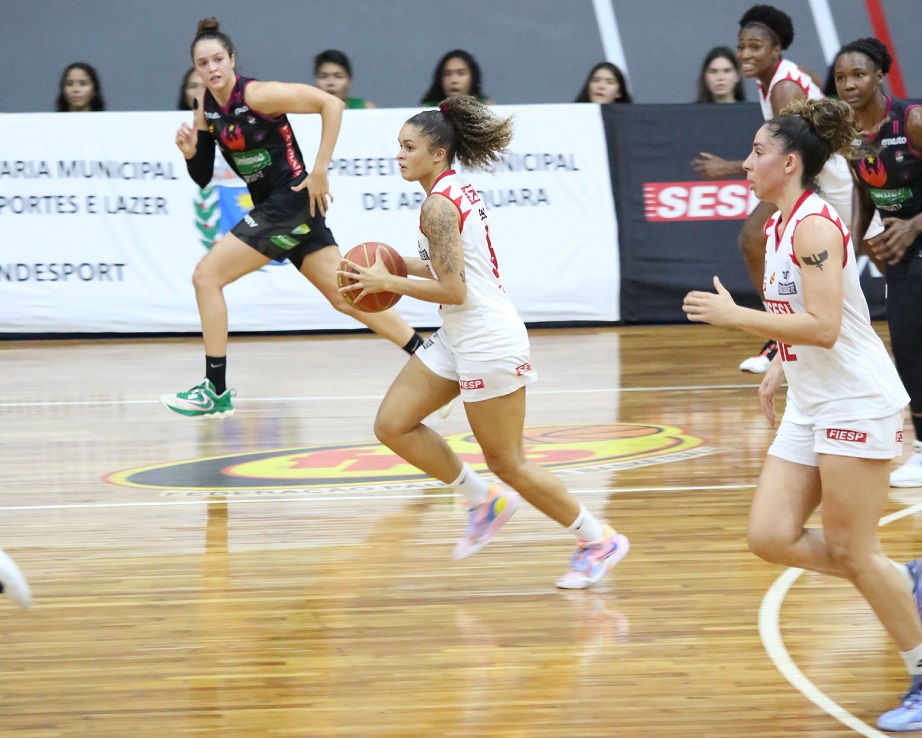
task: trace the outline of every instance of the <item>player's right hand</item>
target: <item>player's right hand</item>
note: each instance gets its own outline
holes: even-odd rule
[[[197,150],[197,134],[185,121],[180,127],[177,132],[175,141],[177,146],[183,154],[186,159],[193,159]]]

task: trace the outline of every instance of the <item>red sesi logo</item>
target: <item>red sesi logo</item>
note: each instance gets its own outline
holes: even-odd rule
[[[533,369],[529,363],[525,363],[515,368],[517,376],[522,376]]]
[[[758,201],[750,190],[748,182],[737,180],[727,181],[695,182],[644,183],[645,217],[647,221],[659,222],[668,221],[710,220],[723,220],[744,219],[755,207]]]
[[[826,435],[828,439],[860,443],[867,443],[867,433],[858,431],[831,428],[826,430]]]
[[[903,441],[903,432],[904,431],[900,430],[896,432],[896,439],[895,439],[897,443],[902,443]]]
[[[467,390],[482,389],[485,387],[484,383],[482,379],[475,379],[473,380],[460,380],[459,384],[462,390]]]

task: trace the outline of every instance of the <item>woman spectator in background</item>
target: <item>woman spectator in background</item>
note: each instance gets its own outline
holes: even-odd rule
[[[474,96],[480,103],[488,105],[495,103],[482,93],[482,78],[480,66],[471,54],[463,50],[457,49],[447,53],[441,58],[434,71],[431,85],[422,98],[421,105],[429,107],[436,106],[444,99],[460,96]]]
[[[59,94],[56,101],[56,112],[72,112],[105,111],[105,105],[97,72],[91,65],[81,62],[75,62],[66,67],[61,77],[59,85]]]
[[[601,62],[592,68],[575,102],[580,103],[590,102],[602,104],[623,103],[629,103],[633,102],[627,87],[623,73],[617,66],[609,62]]]
[[[377,107],[372,102],[362,99],[348,96],[352,82],[352,70],[349,58],[341,51],[330,49],[322,52],[314,58],[315,85],[320,89],[341,99],[346,105],[346,109],[364,109]]]
[[[746,99],[743,81],[735,54],[731,49],[722,46],[711,49],[704,58],[698,82],[698,92],[696,103],[727,103],[744,102]]]
[[[177,110],[189,111],[194,109],[193,104],[195,100],[199,97],[204,89],[204,84],[194,68],[189,68],[183,77],[179,92]]]

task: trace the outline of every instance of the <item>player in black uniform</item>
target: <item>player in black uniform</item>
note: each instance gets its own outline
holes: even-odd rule
[[[833,70],[838,94],[855,112],[856,125],[862,134],[861,149],[851,163],[858,184],[851,233],[863,233],[876,208],[882,217],[885,231],[867,242],[876,260],[885,272],[887,285],[887,312],[892,351],[899,374],[910,399],[910,409],[915,432],[914,453],[905,464],[891,473],[890,484],[894,487],[922,487],[922,106],[917,102],[895,99],[885,94],[880,85],[893,60],[885,45],[875,38],[864,38],[846,45],[836,55]]]
[[[220,31],[215,17],[201,21],[191,48],[193,66],[206,85],[194,111],[195,130],[184,123],[176,134],[176,143],[185,156],[189,173],[200,187],[206,186],[213,174],[215,140],[232,168],[246,183],[255,207],[228,233],[218,240],[197,265],[193,277],[206,352],[206,375],[203,382],[190,390],[159,398],[166,407],[185,416],[227,416],[234,412],[225,378],[228,323],[223,288],[239,278],[266,265],[269,261],[288,259],[339,311],[350,315],[412,354],[422,343],[421,337],[393,310],[375,314],[359,312],[347,304],[338,290],[336,271],[342,257],[324,217],[332,198],[326,173],[339,132],[344,104],[337,98],[309,85],[256,81],[235,74],[235,48],[230,38]],[[313,167],[308,170],[287,118],[287,113],[315,113],[322,117],[321,139]]]

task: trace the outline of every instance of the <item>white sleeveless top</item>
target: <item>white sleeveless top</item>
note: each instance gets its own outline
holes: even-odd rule
[[[767,239],[763,288],[768,311],[778,314],[805,313],[800,263],[793,252],[793,237],[798,224],[807,217],[825,217],[836,225],[844,238],[843,313],[839,336],[834,346],[828,350],[817,346],[781,344],[779,348],[788,385],[786,417],[800,424],[882,418],[897,412],[907,404],[909,399],[886,348],[871,326],[868,308],[861,287],[848,231],[833,208],[812,191],[806,191],[794,207],[788,223],[782,225],[780,210],[768,220],[765,231]]]
[[[767,90],[764,90],[761,82],[757,80],[757,86],[759,91],[760,103],[764,119],[767,121],[774,117],[771,101],[771,94],[776,85],[783,81],[791,81],[799,85],[809,99],[820,99],[825,96],[809,75],[804,72],[794,63],[786,59],[780,59]]]
[[[512,302],[503,289],[497,260],[490,238],[489,223],[485,205],[474,188],[452,170],[448,170],[437,179],[429,195],[445,197],[458,208],[461,218],[461,235],[467,293],[462,305],[440,305],[439,309],[443,322],[442,333],[452,351],[468,359],[486,361],[515,356],[529,349],[527,331]],[[420,224],[419,254],[432,276],[438,279],[430,261],[430,243]]]
[[[833,205],[847,223],[851,223],[853,181],[847,160],[839,153],[830,157],[817,179],[823,198]],[[804,72],[794,63],[785,59],[781,59],[770,82],[767,90],[763,90],[762,83],[757,81],[763,118],[767,121],[774,117],[770,98],[773,90],[777,84],[785,80],[794,82],[801,88],[809,99],[821,99],[825,96],[808,74]],[[867,238],[879,233],[882,227],[868,230]]]

